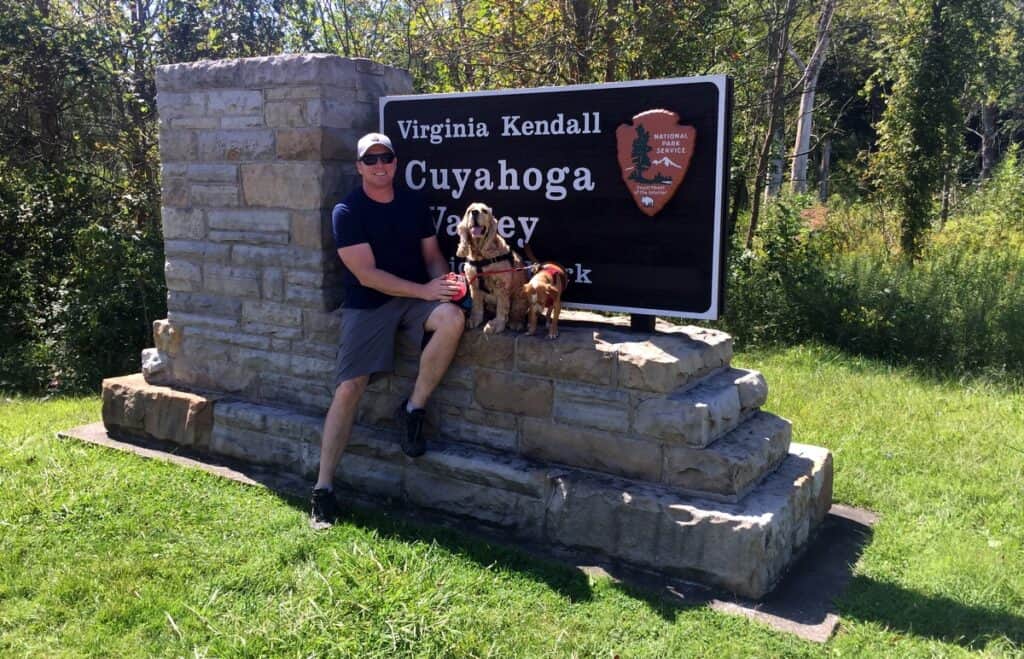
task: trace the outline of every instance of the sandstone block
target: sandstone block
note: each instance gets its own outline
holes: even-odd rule
[[[301,310],[289,305],[264,301],[260,302],[250,301],[244,301],[242,307],[242,317],[243,321],[300,328],[302,323],[302,314]]]
[[[307,310],[302,310],[304,334],[306,339],[331,346],[336,350],[340,329],[340,316],[336,313]]]
[[[402,485],[404,470],[404,463],[379,460],[356,454],[350,452],[346,452],[339,463],[336,474],[337,481],[356,491],[378,496],[393,498],[400,498],[402,494]]]
[[[271,411],[269,407],[252,403],[238,401],[222,402],[217,409],[216,419],[218,423],[231,427],[240,428],[257,431],[262,431],[266,429],[266,421],[267,413]]]
[[[226,245],[212,244],[206,241],[194,240],[169,240],[165,239],[164,244],[165,255],[169,257],[181,257],[191,260],[205,263],[226,264],[230,256],[230,247]]]
[[[251,298],[260,298],[260,285],[261,275],[260,271],[252,268],[240,268],[215,265],[204,265],[203,269],[204,279],[204,288],[205,292],[217,295],[222,295],[230,297]]]
[[[523,419],[519,442],[519,453],[529,458],[589,469],[646,481],[656,482],[660,480],[662,467],[662,447],[656,442],[628,438],[616,433],[610,433],[554,423],[537,419]]]
[[[198,159],[204,161],[237,161],[264,160],[272,158],[275,152],[273,134],[272,130],[260,129],[250,130],[230,130],[204,131],[198,137]]]
[[[333,381],[335,368],[334,362],[329,360],[297,355],[291,355],[290,372],[294,375],[301,377],[318,378],[325,378]]]
[[[186,117],[166,119],[160,121],[160,127],[168,127],[172,129],[198,129],[202,130],[215,129],[220,127],[220,120],[216,117],[199,116],[195,117]]]
[[[245,369],[256,372],[263,372],[270,371],[280,373],[288,373],[290,356],[266,350],[262,350],[233,346],[229,350],[229,360]]]
[[[435,450],[429,451],[416,461],[417,467],[442,477],[476,483],[483,487],[505,490],[540,499],[546,497],[548,484],[548,474],[546,469],[536,467],[521,459],[510,456],[495,455],[453,445],[447,445]]]
[[[232,262],[238,265],[279,267],[284,264],[297,268],[319,269],[323,265],[324,257],[323,252],[292,247],[276,246],[254,246],[238,244],[232,247]]]
[[[514,367],[515,343],[515,338],[511,333],[497,334],[485,334],[481,331],[466,331],[462,337],[453,364],[464,366],[476,366],[499,369],[510,370]]]
[[[196,209],[187,209],[168,207],[161,208],[163,232],[165,239],[202,240],[205,236],[206,228],[203,210]]]
[[[741,406],[739,380],[750,379],[750,372],[737,369],[729,369],[702,380],[697,385],[664,398],[657,397],[640,400],[634,412],[634,430],[639,434],[666,441],[700,447],[706,446],[719,437],[738,425],[747,410]]]
[[[318,463],[319,450],[314,446],[272,436],[268,434],[231,427],[218,423],[214,427],[210,448],[216,453],[240,459],[252,463],[279,466],[291,472],[312,477]]]
[[[169,309],[168,312],[168,320],[173,323],[181,327],[190,329],[194,326],[202,326],[225,329],[234,329],[238,327],[237,319],[227,318],[196,313],[190,313]]]
[[[442,438],[451,441],[474,444],[501,451],[516,452],[518,431],[515,426],[515,417],[496,413],[443,405],[441,411],[439,422],[439,433]],[[510,418],[511,424],[506,423]]]
[[[260,91],[240,90],[214,90],[207,93],[207,112],[212,115],[252,115],[261,113],[263,105],[263,96]]]
[[[555,394],[553,414],[555,420],[560,423],[623,433],[627,431],[629,426],[629,395],[625,392],[567,382],[558,382],[555,386]]]
[[[315,382],[277,373],[265,373],[260,375],[259,390],[259,400],[272,401],[277,405],[289,405],[303,411],[309,411],[316,414],[323,414],[330,404],[333,394],[333,389],[321,382]]]
[[[505,528],[513,529],[526,535],[537,535],[543,519],[543,504],[541,500],[505,490],[482,486],[478,484],[438,476],[410,465],[405,472],[404,491],[406,498],[414,504],[460,516],[466,516]]]
[[[289,241],[289,235],[285,232],[232,231],[210,230],[208,234],[208,240],[217,243],[235,243],[264,246],[265,245],[287,245]]]
[[[208,341],[254,349],[263,351],[270,350],[270,338],[250,334],[234,329],[228,331],[197,325],[188,328],[188,335],[190,339],[202,339]]]
[[[141,355],[141,365],[143,377],[150,383],[157,377],[170,372],[170,357],[165,353],[155,348],[143,349]]]
[[[269,101],[289,100],[315,98],[319,98],[323,93],[321,85],[306,85],[304,86],[274,87],[266,89],[264,93],[265,99]]]
[[[619,386],[662,393],[668,393],[707,373],[702,354],[703,346],[678,335],[657,335],[643,341],[626,341],[618,344],[619,372]]]
[[[156,97],[158,112],[162,121],[180,117],[203,116],[206,111],[206,94],[192,92],[180,93],[159,92]]]
[[[186,293],[171,291],[168,295],[168,310],[172,312],[179,312],[207,317],[215,317],[223,319],[226,327],[235,328],[241,312],[241,300],[229,297],[208,294]]]
[[[315,249],[333,249],[334,244],[331,229],[330,218],[326,216],[325,212],[317,210],[318,211],[296,211],[291,214],[291,241],[293,245]]]
[[[105,427],[111,430],[173,442],[180,445],[206,447],[209,443],[213,426],[213,410],[215,398],[177,390],[167,387],[148,384],[141,373],[131,375],[104,379],[102,385],[102,416]]]
[[[739,376],[735,381],[740,399],[740,404],[742,408],[746,410],[759,408],[767,401],[768,391],[767,383],[762,374],[755,371],[748,371]]]
[[[213,183],[234,184],[238,184],[238,166],[233,164],[216,164],[192,163],[187,165],[186,171],[187,179],[192,182]]]
[[[496,411],[536,417],[550,417],[553,399],[553,388],[551,380],[486,369],[477,369],[474,387],[474,398],[479,405],[487,409]]]
[[[288,232],[290,227],[290,218],[288,213],[283,211],[248,209],[239,209],[237,210],[210,210],[208,216],[209,225],[211,229],[234,231]]]
[[[318,126],[319,112],[317,111],[319,99],[301,99],[297,100],[267,101],[264,116],[267,126],[275,128],[289,128]],[[313,112],[308,108],[313,103]]]
[[[775,470],[788,453],[792,428],[788,421],[767,413],[759,413],[704,449],[681,446],[664,446],[665,459],[662,481],[683,491],[699,493],[728,501],[738,501],[767,474]]]
[[[357,416],[357,423],[370,426],[404,431],[395,420],[395,416],[400,405],[404,400],[403,396],[387,392],[378,392],[366,391],[361,399]]]
[[[319,209],[325,205],[327,195],[323,185],[324,169],[319,163],[299,162],[280,162],[276,163],[256,163],[241,165],[242,186],[245,202],[248,206],[282,208],[302,210],[307,209]]]
[[[189,194],[189,186],[187,180],[183,177],[170,177],[164,176],[161,182],[161,204],[166,207],[184,208],[191,205]]]
[[[190,190],[190,198],[194,205],[204,207],[231,207],[238,206],[239,200],[239,191],[237,185],[225,185],[193,184]]]
[[[159,151],[161,160],[165,162],[189,161],[197,159],[197,138],[196,131],[187,129],[172,129],[162,128],[159,133]]]
[[[302,328],[294,327],[289,327],[253,322],[243,322],[242,327],[243,331],[267,337],[273,340],[286,340],[291,341],[301,339],[302,335]]]
[[[178,354],[181,348],[181,343],[182,335],[181,330],[167,319],[161,319],[153,322],[152,326],[154,343],[155,347],[159,350],[166,353],[172,357]]]
[[[202,291],[202,272],[200,266],[187,261],[175,258],[165,260],[165,278],[168,289],[190,292]]]
[[[235,116],[224,116],[220,118],[218,127],[222,129],[229,130],[252,128],[261,128],[266,126],[262,113],[257,115]]]
[[[599,385],[610,385],[615,364],[615,345],[603,340],[596,331],[576,328],[561,328],[561,334],[556,342],[539,337],[521,336],[516,340],[516,369],[520,372]]]
[[[282,302],[284,297],[284,274],[282,270],[275,268],[265,268],[262,273],[262,295],[263,299],[278,302]]]

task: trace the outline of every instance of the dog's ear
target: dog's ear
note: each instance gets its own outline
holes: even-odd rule
[[[465,257],[469,256],[469,246],[470,242],[469,227],[465,222],[460,222],[457,226],[457,232],[460,237],[456,253],[456,256],[461,257]]]

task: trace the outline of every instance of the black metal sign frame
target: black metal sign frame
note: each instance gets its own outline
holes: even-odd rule
[[[419,191],[429,204],[444,253],[452,260],[458,240],[455,227],[467,205],[478,200],[492,206],[502,234],[514,249],[528,243],[539,259],[562,263],[571,276],[564,307],[697,319],[717,319],[723,310],[725,233],[733,81],[724,75],[574,86],[383,97],[380,102],[380,127],[393,141],[398,158],[397,183]]]

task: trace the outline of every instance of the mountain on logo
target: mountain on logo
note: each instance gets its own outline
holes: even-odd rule
[[[682,166],[677,163],[673,161],[667,156],[660,159],[654,160],[650,163],[653,165],[662,165],[670,167],[678,168],[682,169]]]

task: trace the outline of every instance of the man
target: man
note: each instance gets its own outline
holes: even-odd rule
[[[390,138],[380,133],[370,133],[358,140],[356,168],[362,183],[334,208],[332,219],[336,248],[345,269],[343,281],[345,296],[333,399],[324,422],[318,480],[312,495],[311,524],[316,528],[327,528],[337,519],[338,509],[332,486],[337,465],[350,437],[358,403],[372,374],[392,370],[396,335],[421,347],[425,331],[433,334],[422,350],[417,378],[411,395],[398,411],[406,425],[401,447],[408,456],[418,457],[426,450],[422,430],[425,403],[451,363],[465,324],[462,309],[448,302],[458,290],[458,284],[445,279],[449,266],[442,254],[426,206],[413,193],[393,186],[398,163]]]

